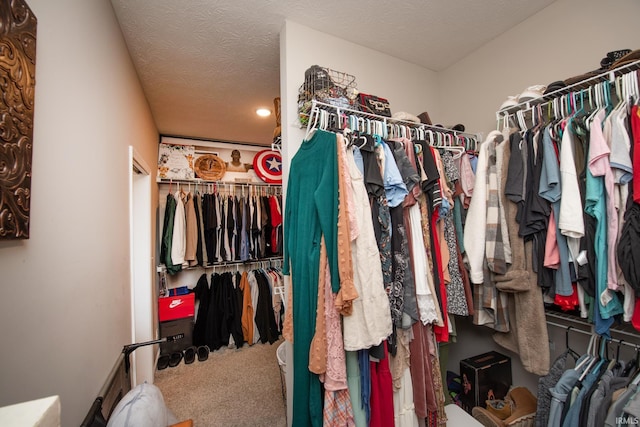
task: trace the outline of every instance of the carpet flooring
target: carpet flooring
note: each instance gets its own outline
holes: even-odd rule
[[[183,360],[178,366],[156,371],[155,382],[162,392],[167,406],[176,416],[179,421],[192,419],[195,427],[236,427],[263,426],[286,427],[286,405],[276,351],[282,340],[272,344],[257,344],[236,349],[223,348],[210,353],[206,361],[201,362],[196,359],[192,364],[186,365]]]

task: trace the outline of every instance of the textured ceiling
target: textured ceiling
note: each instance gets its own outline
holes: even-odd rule
[[[555,0],[367,0],[244,0],[230,1],[208,0],[111,0],[158,127],[161,134],[230,141],[270,144],[275,124],[274,115],[265,119],[256,116],[255,109],[262,105],[273,109],[273,98],[279,96],[279,33],[286,19],[436,71],[443,70],[489,41],[550,4]]]

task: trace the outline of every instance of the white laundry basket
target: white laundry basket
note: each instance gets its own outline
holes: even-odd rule
[[[277,360],[279,365],[282,391],[283,399],[286,405],[286,345],[285,347],[286,341],[283,341],[278,347],[276,351]]]

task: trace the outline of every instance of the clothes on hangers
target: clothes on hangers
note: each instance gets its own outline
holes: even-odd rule
[[[634,364],[620,359],[619,348],[614,358],[609,358],[603,350],[609,339],[593,335],[586,352],[579,357],[570,347],[557,359],[550,375],[540,379],[538,398],[538,407],[536,415],[536,425],[553,426],[614,426],[625,425],[635,417],[637,401],[631,401],[636,394],[637,384],[640,380],[638,373],[624,368]],[[568,355],[577,358],[573,367],[567,367],[566,362]],[[600,345],[595,341],[600,340]]]
[[[283,283],[281,270],[274,268],[265,269],[258,268],[251,270],[219,273],[215,272],[210,275],[202,274],[193,290],[195,297],[199,304],[193,332],[193,341],[195,346],[206,345],[213,351],[223,347],[234,346],[240,349],[245,343],[252,345],[259,342],[272,344],[278,340],[282,330],[283,307],[281,303],[281,297],[275,294],[274,289]]]
[[[539,374],[549,367],[539,346],[547,342],[546,335],[533,336],[541,331],[537,326],[544,321],[544,304],[575,312],[594,322],[597,333],[607,336],[615,318],[631,322],[638,306],[632,283],[633,270],[626,267],[639,259],[633,256],[628,236],[633,234],[634,215],[624,215],[637,204],[631,201],[630,183],[637,174],[632,161],[633,121],[633,105],[638,102],[637,75],[634,71],[629,88],[610,93],[609,82],[597,83],[594,88],[597,94],[594,106],[580,101],[579,93],[567,95],[564,111],[555,110],[552,104],[543,104],[550,112],[546,115],[537,110],[532,112],[531,120],[519,120],[517,127],[492,132],[480,149],[472,198],[466,218],[464,246],[469,261],[471,278],[476,290],[474,322],[504,329],[493,337],[501,345],[520,354],[525,369]],[[496,174],[497,164],[503,144],[508,155],[503,177]],[[506,241],[512,245],[512,261],[503,260],[503,245]],[[501,207],[507,219],[507,234],[503,233]],[[498,317],[503,307],[508,307],[508,316]],[[496,180],[499,184],[499,193],[505,199],[496,198]],[[506,291],[509,298],[505,305],[500,298]],[[505,320],[504,324],[497,323],[495,319]],[[582,410],[577,419],[585,418]],[[633,325],[640,330],[640,321]]]
[[[334,134],[317,129],[308,141],[304,141],[301,147],[291,161],[284,223],[286,228],[285,232],[283,273],[291,276],[293,301],[291,313],[293,320],[293,364],[294,368],[293,385],[295,392],[293,398],[293,425],[318,426],[322,424],[322,398],[318,376],[308,370],[310,345],[315,329],[315,314],[318,302],[316,298],[319,274],[319,248],[321,235],[327,244],[329,270],[331,274],[332,289],[335,293],[339,288],[339,278],[336,247],[338,218],[337,195],[338,191],[336,138]]]
[[[174,193],[174,197],[176,201],[176,206],[173,229],[171,252],[172,263],[181,265],[185,263],[186,237],[186,227],[185,206],[186,194],[182,191],[179,190]]]
[[[382,419],[392,422],[379,407],[392,409],[396,398],[401,405],[406,425],[417,425],[416,411],[429,426],[442,425],[446,420],[443,389],[438,358],[437,342],[447,342],[452,312],[466,314],[473,312],[470,286],[456,241],[464,233],[455,226],[463,223],[464,209],[458,211],[459,219],[454,221],[454,191],[460,179],[459,165],[461,149],[434,148],[425,140],[415,143],[405,137],[418,132],[389,132],[399,138],[387,139],[381,135],[346,133],[327,132],[323,122],[311,117],[306,139],[291,162],[285,215],[284,272],[291,275],[293,310],[288,311],[293,325],[294,371],[294,424],[320,425],[322,420],[336,420],[335,395],[324,394],[324,409],[317,384],[324,365],[322,355],[334,351],[356,355],[359,363],[348,363],[347,376],[360,381],[350,381],[348,391],[355,421],[375,425]],[[332,292],[338,296],[352,283],[356,286],[350,312],[342,312],[343,348],[327,342],[327,350],[318,338],[326,334],[330,326],[320,314],[329,308],[335,312],[341,307],[322,297],[318,284],[323,275],[319,262],[319,247],[326,247]],[[412,369],[396,368],[400,350],[409,358],[409,341],[422,344],[414,349]],[[384,362],[393,367],[392,382],[403,386],[402,391],[380,382]],[[332,260],[349,253],[354,270],[332,267]],[[429,402],[413,413],[405,406],[409,394],[414,402]],[[414,335],[399,347],[398,338],[406,339],[405,330]],[[447,309],[449,300],[456,301],[451,311]],[[465,163],[471,169],[468,156]]]
[[[171,274],[187,267],[213,265],[221,262],[254,260],[282,255],[282,217],[281,210],[282,198],[278,195],[260,195],[247,191],[247,193],[236,191],[237,195],[216,190],[204,194],[179,191],[167,195],[162,235],[161,260]]]
[[[160,260],[165,266],[169,274],[174,274],[182,269],[182,265],[174,262],[172,258],[172,252],[173,236],[175,213],[176,215],[177,202],[173,194],[169,193],[167,195],[164,216],[161,247]]]

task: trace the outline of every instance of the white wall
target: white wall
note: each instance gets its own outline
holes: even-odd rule
[[[79,425],[124,345],[131,340],[130,309],[128,175],[128,146],[133,144],[149,165],[156,163],[158,134],[109,0],[86,1],[80,0],[27,0],[38,20],[30,240],[0,242],[0,267],[1,275],[0,322],[3,326],[3,343],[0,355],[0,406],[52,395],[61,395],[63,425]],[[151,206],[157,206],[157,196]]]
[[[304,81],[304,71],[312,65],[318,65],[355,76],[358,90],[363,92],[389,99],[392,112],[406,111],[416,115],[426,110],[431,114],[436,111],[437,87],[436,74],[431,71],[373,50],[337,38],[287,20],[280,34],[281,109],[282,121],[283,188],[286,190],[289,163],[302,143],[306,129],[301,129],[298,119],[297,106],[298,89]],[[287,366],[287,390],[292,390],[292,367]],[[292,397],[288,394],[288,420],[292,418]],[[290,353],[287,358],[289,364],[293,362]]]
[[[640,49],[637,21],[640,16],[640,2],[636,0],[617,0],[613,2],[604,2],[596,0],[557,0],[542,11],[496,38],[459,62],[438,74],[441,91],[439,95],[439,106],[445,123],[464,123],[469,132],[482,132],[485,136],[496,127],[495,112],[508,95],[517,95],[527,87],[536,84],[546,84],[582,74],[599,68],[601,59],[610,51],[622,49]],[[458,343],[450,345],[449,369],[458,372],[459,360],[490,350],[496,350],[512,356],[514,383],[527,386],[536,393],[538,377],[525,372],[517,356],[498,346],[491,339],[490,329],[472,326],[470,322],[460,322]],[[553,348],[551,361],[564,350],[565,332],[552,326],[549,330]],[[572,345],[579,352],[584,351],[586,344],[585,336],[572,334]]]
[[[297,91],[303,80],[304,70],[314,63],[355,75],[360,91],[389,98],[393,112],[405,111],[416,114],[427,110],[433,121],[448,124],[463,123],[468,131],[486,134],[495,128],[495,111],[508,96],[520,94],[528,86],[561,80],[599,68],[600,60],[610,51],[627,48],[640,49],[640,38],[637,32],[637,20],[640,15],[640,3],[636,0],[618,0],[611,2],[592,0],[558,0],[537,14],[496,38],[459,62],[437,74],[379,53],[318,32],[292,22],[287,22],[281,34],[281,72],[284,178],[286,187],[287,166],[305,135],[297,124]],[[459,340],[450,346],[449,369],[458,372],[459,360],[490,350],[496,350],[512,356],[514,383],[527,386],[536,393],[538,377],[525,372],[518,358],[493,342],[490,329],[462,321],[459,325]],[[552,358],[564,349],[564,331],[551,327],[550,334],[553,345]],[[583,351],[585,339],[578,334],[572,340],[577,351]]]
[[[438,111],[437,101],[438,91],[436,73],[418,66],[314,30],[291,21],[287,21],[280,35],[281,41],[280,53],[283,143],[286,147],[284,156],[293,155],[302,141],[305,132],[300,128],[297,116],[297,99],[299,87],[304,83],[304,71],[312,65],[318,65],[355,76],[358,90],[363,93],[371,94],[388,99],[393,113],[403,111],[417,115],[425,110],[431,114]]]
[[[557,0],[545,9],[496,38],[449,68],[438,73],[438,79],[440,91],[438,104],[445,122],[464,123],[468,131],[483,132],[485,136],[496,127],[495,112],[508,96],[520,94],[527,87],[538,84],[544,85],[598,69],[607,52],[622,49],[640,49],[640,36],[638,32],[638,19],[640,15],[640,2],[636,0],[617,0],[610,2],[595,0]]]

